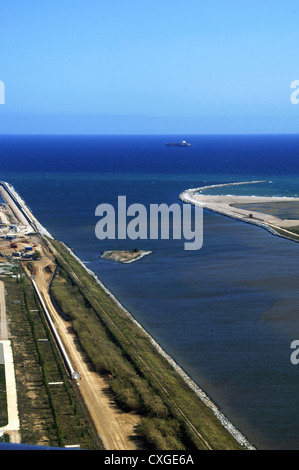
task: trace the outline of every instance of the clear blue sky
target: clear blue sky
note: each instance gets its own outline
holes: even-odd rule
[[[180,133],[299,132],[299,107],[290,103],[290,83],[299,78],[299,0],[111,0],[25,0],[0,0],[0,78],[5,84],[5,104],[0,106],[0,133]]]

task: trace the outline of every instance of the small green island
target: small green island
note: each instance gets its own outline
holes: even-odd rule
[[[143,257],[153,253],[152,251],[144,251],[136,248],[132,250],[124,250],[104,251],[100,256],[100,258],[125,264],[134,262],[135,261],[142,259]]]

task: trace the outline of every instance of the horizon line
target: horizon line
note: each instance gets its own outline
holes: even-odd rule
[[[121,137],[140,136],[138,137],[147,136],[162,136],[160,137],[169,136],[176,136],[180,135],[200,137],[211,136],[294,136],[299,135],[299,132],[280,132],[282,133],[274,132],[253,132],[243,133],[245,132],[227,133],[222,132],[214,133],[188,133],[184,132],[180,133],[135,133],[93,133],[30,133],[0,133],[0,137],[4,137],[33,136],[63,136],[68,137],[66,136],[91,137],[106,137],[117,136]]]

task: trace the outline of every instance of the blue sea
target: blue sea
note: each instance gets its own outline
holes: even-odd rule
[[[9,182],[24,199],[40,222],[55,237],[65,242],[117,297],[130,312],[213,400],[238,429],[259,449],[299,449],[299,367],[290,363],[291,342],[299,338],[299,244],[272,235],[260,228],[204,210],[203,247],[197,251],[184,251],[183,240],[98,240],[95,235],[95,226],[99,218],[95,216],[95,208],[102,203],[117,205],[117,196],[126,195],[128,204],[179,203],[178,195],[187,188],[238,181],[269,180],[266,184],[221,188],[216,191],[223,193],[274,196],[299,196],[299,136],[166,136],[0,136],[0,179]],[[100,253],[105,250],[136,248],[154,251],[150,255],[135,263],[124,265],[100,259]],[[191,148],[165,148],[165,142],[183,139],[192,142]]]

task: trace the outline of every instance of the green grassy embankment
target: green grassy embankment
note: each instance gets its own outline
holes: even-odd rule
[[[143,417],[137,431],[150,448],[159,450],[210,449],[239,449],[243,448],[221,424],[211,411],[191,389],[179,374],[159,353],[146,335],[102,288],[96,281],[59,241],[44,239],[55,254],[60,270],[53,284],[52,291],[58,305],[69,318],[82,346],[91,360],[96,371],[105,376],[115,396],[116,401],[121,408],[135,411]]]

